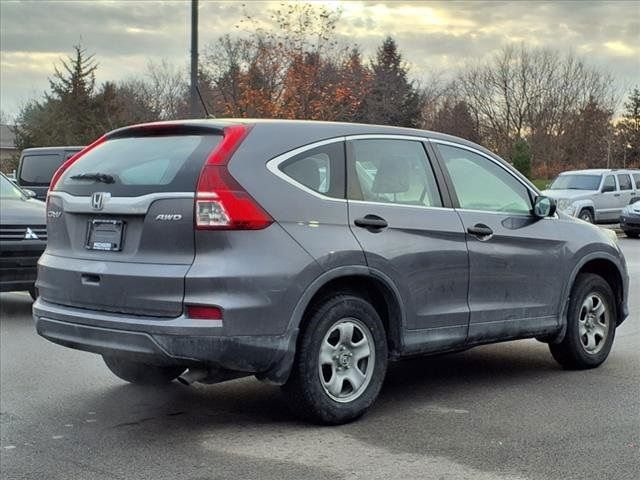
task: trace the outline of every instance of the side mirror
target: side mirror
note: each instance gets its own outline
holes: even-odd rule
[[[611,192],[615,191],[615,187],[610,185],[608,186],[603,186],[601,192],[604,193]]]
[[[28,198],[35,198],[37,195],[33,190],[27,189],[23,189],[23,191]]]
[[[541,218],[552,216],[555,214],[557,208],[556,201],[549,197],[541,196],[537,196],[534,201],[533,212],[534,216]]]

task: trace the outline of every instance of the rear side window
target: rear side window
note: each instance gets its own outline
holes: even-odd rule
[[[631,180],[628,174],[621,174],[617,175],[620,188],[620,190],[632,190],[632,185]]]
[[[45,186],[49,184],[55,172],[64,160],[60,154],[41,154],[39,155],[25,155],[22,159],[20,173],[20,183],[26,185]]]
[[[614,191],[616,190],[616,186],[615,179],[613,175],[607,175],[603,183],[602,192],[607,192]]]
[[[422,143],[418,141],[387,139],[368,139],[350,141],[351,153],[348,164],[349,184],[347,198],[364,201],[421,206],[442,206],[441,200],[434,174]]]
[[[219,142],[222,137],[218,135],[169,135],[162,136],[128,137],[108,140],[86,153],[65,172],[58,184],[57,189],[76,195],[88,195],[96,191],[110,192],[113,196],[135,196],[158,192],[190,192],[195,190],[198,177],[206,158]],[[113,183],[96,182],[90,179],[80,179],[72,177],[89,174],[105,174],[113,177]]]
[[[635,173],[634,172],[633,177],[635,184],[635,186],[637,190],[640,190],[640,173]]]
[[[337,142],[308,150],[295,156],[281,164],[279,168],[284,174],[305,188],[324,195],[336,198],[344,198],[345,181],[344,176],[344,142]]]

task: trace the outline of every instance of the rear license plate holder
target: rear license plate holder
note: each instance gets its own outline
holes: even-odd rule
[[[88,222],[86,248],[90,250],[109,251],[121,251],[122,247],[122,242],[125,226],[125,222],[121,220],[99,219],[93,219]]]

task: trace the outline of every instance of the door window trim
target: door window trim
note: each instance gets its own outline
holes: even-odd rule
[[[392,134],[353,134],[317,141],[297,148],[279,155],[267,161],[266,166],[271,173],[291,185],[319,199],[337,202],[351,202],[370,205],[383,205],[406,208],[434,210],[454,209],[448,200],[449,189],[444,178],[437,173],[441,166],[429,146],[429,137]],[[375,202],[360,200],[350,200],[346,198],[339,198],[331,197],[315,191],[298,182],[284,173],[279,166],[291,158],[312,149],[338,142],[346,143],[351,140],[369,140],[367,139],[387,140],[402,140],[417,141],[422,144],[430,166],[433,170],[443,206],[424,206],[395,203]]]

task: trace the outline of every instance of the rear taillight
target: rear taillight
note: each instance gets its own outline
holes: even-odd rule
[[[248,230],[264,229],[274,221],[230,174],[227,167],[228,161],[249,132],[250,127],[243,125],[236,125],[224,128],[224,137],[208,158],[201,172],[197,186],[195,206],[195,224],[197,229]]]
[[[56,171],[53,176],[49,186],[49,191],[53,191],[55,187],[60,178],[65,171],[82,156],[100,144],[106,141],[107,137],[103,135],[92,143],[80,151],[75,154],[64,162]]]

